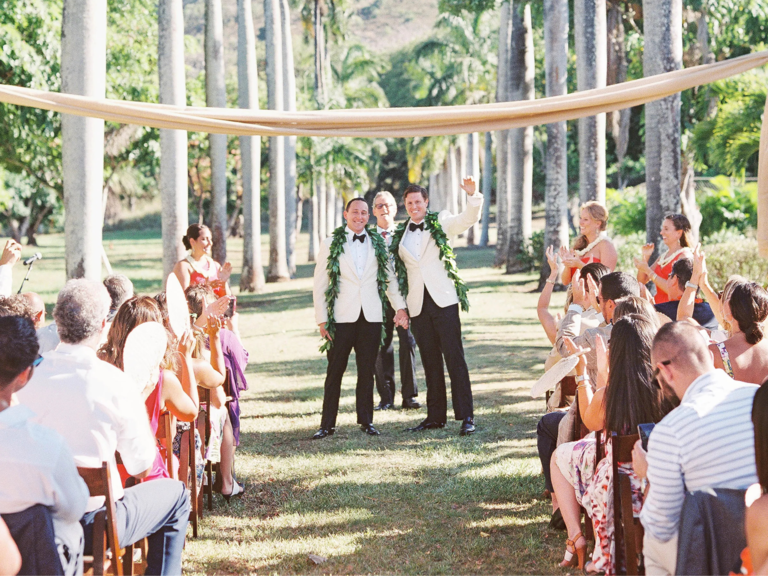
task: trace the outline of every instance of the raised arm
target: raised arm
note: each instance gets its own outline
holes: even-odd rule
[[[546,256],[550,267],[551,273],[539,298],[537,306],[537,315],[548,338],[554,346],[557,338],[557,322],[555,318],[549,310],[551,297],[558,274],[558,267],[557,258],[551,245],[546,251]]]
[[[454,237],[464,232],[479,221],[483,203],[483,195],[475,191],[476,185],[474,179],[470,176],[464,178],[460,186],[467,194],[467,205],[465,210],[461,213],[457,215],[452,215],[449,211],[445,210],[439,213],[438,219],[446,234],[449,238]]]

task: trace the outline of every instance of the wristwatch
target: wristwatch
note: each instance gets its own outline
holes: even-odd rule
[[[577,384],[584,381],[589,381],[589,377],[588,374],[583,374],[585,375],[576,375],[575,377],[575,381]]]
[[[685,285],[686,288],[690,288],[697,289],[697,291],[699,287],[698,284],[693,283],[689,281],[687,281]]]

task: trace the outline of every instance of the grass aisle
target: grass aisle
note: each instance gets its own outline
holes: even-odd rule
[[[415,434],[403,430],[421,421],[427,410],[376,412],[374,422],[383,435],[371,439],[355,425],[354,400],[355,371],[353,357],[343,383],[337,434],[328,440],[310,441],[309,437],[319,426],[326,361],[318,352],[319,338],[313,319],[311,292],[312,265],[300,265],[296,282],[269,285],[267,293],[238,297],[243,340],[252,357],[248,372],[250,391],[243,397],[242,442],[237,457],[237,476],[248,484],[245,497],[228,506],[217,495],[213,512],[204,518],[199,539],[187,541],[183,566],[187,573],[245,573],[564,574],[556,566],[564,548],[564,534],[547,531],[550,502],[542,500],[543,482],[536,450],[535,426],[544,408],[543,400],[532,400],[527,393],[533,381],[541,374],[548,344],[535,315],[534,277],[530,275],[505,275],[491,267],[493,250],[459,250],[459,265],[470,288],[470,314],[462,314],[466,353],[473,385],[478,432],[470,438],[458,437],[458,422],[450,421],[444,430]],[[155,293],[161,284],[160,243],[155,234],[115,233],[105,235],[105,247],[115,270],[129,274],[141,293]],[[39,238],[46,259],[37,264],[27,289],[40,291],[50,304],[63,282],[62,237],[46,236]],[[241,244],[230,245],[230,260],[239,268]],[[419,359],[419,400],[425,402],[425,387]],[[307,558],[312,553],[329,559],[316,567]],[[24,271],[17,269],[14,285],[18,286]],[[298,248],[302,258],[306,253],[306,243]]]

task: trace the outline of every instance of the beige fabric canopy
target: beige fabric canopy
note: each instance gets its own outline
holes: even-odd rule
[[[492,104],[418,108],[351,109],[286,112],[262,110],[180,107],[150,103],[95,99],[75,95],[42,91],[13,86],[0,86],[0,102],[82,116],[96,117],[109,121],[160,128],[238,135],[274,136],[285,135],[328,137],[411,137],[445,135],[492,131],[571,120],[635,106],[666,97],[690,88],[727,78],[768,63],[768,50],[723,61],[657,75],[597,89],[530,101],[502,102]],[[768,112],[762,123],[758,179],[759,198],[758,221],[758,238],[761,255],[768,257]]]

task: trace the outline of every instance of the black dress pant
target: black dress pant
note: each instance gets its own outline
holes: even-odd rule
[[[421,313],[411,319],[411,325],[421,356],[427,387],[427,419],[432,422],[445,423],[447,418],[447,396],[443,362],[444,357],[451,383],[451,391],[455,420],[462,420],[473,415],[473,401],[467,365],[464,356],[458,303],[441,309],[432,299],[425,286]]]
[[[396,396],[394,346],[394,336],[395,326],[394,321],[395,311],[388,302],[385,322],[385,338],[377,357],[375,369],[375,375],[376,387],[382,404],[393,404]],[[416,342],[410,330],[398,326],[397,331],[399,342],[399,354],[401,389],[403,400],[417,396],[415,352]]]
[[[381,322],[373,323],[366,321],[362,309],[358,321],[351,323],[336,323],[332,348],[328,352],[328,366],[324,389],[324,396],[321,428],[330,429],[335,427],[339,403],[342,379],[347,366],[350,353],[354,348],[356,355],[357,377],[356,398],[357,424],[371,424],[373,419],[373,403],[374,369],[381,338]]]
[[[558,434],[560,421],[565,417],[566,412],[562,411],[554,411],[546,414],[540,419],[537,425],[537,446],[539,456],[542,466],[546,489],[553,493],[554,490],[551,479],[551,474],[550,463],[553,455],[557,447]]]

